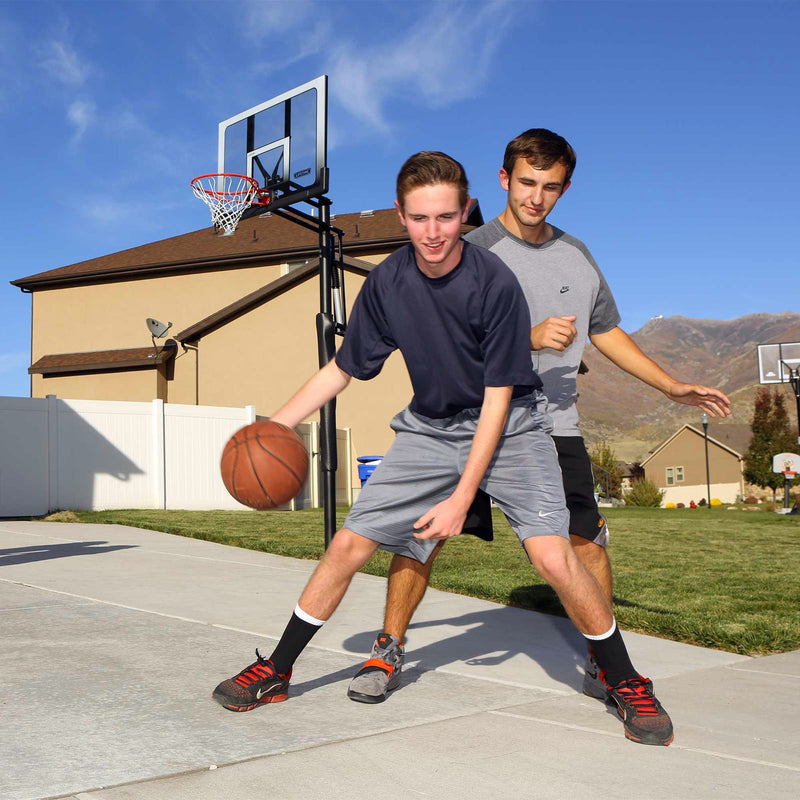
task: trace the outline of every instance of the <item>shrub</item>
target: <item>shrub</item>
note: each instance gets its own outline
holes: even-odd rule
[[[707,504],[706,498],[705,497],[701,498],[697,505],[704,508]]]
[[[669,502],[665,504],[665,508],[669,509],[673,509],[677,507],[676,506],[675,503],[671,502]]]
[[[677,508],[685,508],[685,504],[681,502],[677,503]]]
[[[711,506],[713,507],[722,505],[722,503],[718,498],[712,497],[710,503]]]
[[[665,494],[665,490],[660,490],[653,482],[643,478],[637,478],[632,481],[631,486],[625,496],[626,505],[645,507],[660,507],[662,501]]]
[[[757,505],[759,502],[758,498],[757,498],[753,496],[748,496],[744,501],[745,504],[752,505]]]

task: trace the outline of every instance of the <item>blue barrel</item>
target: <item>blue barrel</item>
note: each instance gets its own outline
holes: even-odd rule
[[[357,460],[359,462],[358,469],[358,473],[362,488],[383,458],[383,456],[375,455],[373,456],[368,456],[358,457]]]

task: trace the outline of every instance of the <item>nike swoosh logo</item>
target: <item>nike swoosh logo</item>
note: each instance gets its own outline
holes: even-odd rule
[[[562,286],[560,290],[560,293],[564,293],[570,290],[570,286]]]
[[[258,690],[256,695],[256,699],[259,700],[265,695],[272,691],[274,689],[280,687],[280,682],[276,682],[269,686]]]
[[[551,515],[559,512],[558,510],[556,511],[544,513],[540,509],[538,513],[539,517],[547,517]]]

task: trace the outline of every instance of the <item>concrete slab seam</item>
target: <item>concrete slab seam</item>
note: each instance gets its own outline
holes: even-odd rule
[[[674,749],[716,757],[727,760],[780,769],[793,772],[800,772],[800,768],[789,765],[727,754],[699,748],[687,747],[674,743],[669,746]],[[547,719],[501,711],[488,711],[489,714],[517,719],[595,734],[617,737],[617,733],[570,724]]]
[[[800,675],[788,673],[760,670],[741,668],[735,665],[728,665],[723,668],[733,670],[737,672],[744,672],[773,677],[792,678],[790,679],[800,680]]]

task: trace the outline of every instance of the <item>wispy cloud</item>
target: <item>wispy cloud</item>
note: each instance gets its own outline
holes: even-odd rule
[[[84,57],[70,41],[69,24],[66,19],[62,19],[60,24],[61,30],[51,38],[34,45],[34,50],[40,72],[51,91],[55,90],[56,95],[66,106],[66,119],[73,132],[70,142],[74,145],[79,144],[94,125],[97,118],[97,105],[88,95],[90,79],[96,71],[89,59]]]
[[[432,108],[444,107],[462,99],[477,96],[486,86],[492,61],[503,38],[510,28],[513,18],[510,0],[496,0],[480,6],[466,2],[434,2],[423,17],[415,19],[413,26],[385,41],[357,47],[350,43],[341,43],[336,46],[326,69],[331,76],[331,93],[335,100],[356,118],[377,130],[385,132],[392,128],[385,112],[390,99],[402,99],[414,105]]]
[[[246,30],[251,37],[274,40],[279,39],[283,42],[283,35],[287,29],[297,27],[319,15],[320,5],[312,0],[292,0],[292,2],[266,2],[262,0],[249,0],[245,5],[245,14]]]
[[[257,42],[270,56],[251,65],[252,72],[264,75],[292,66],[309,57],[319,55],[333,41],[337,31],[326,5],[310,0],[294,0],[290,2],[265,2],[261,0],[251,0],[246,5],[244,24],[246,37]]]
[[[57,40],[51,40],[41,45],[41,54],[40,65],[53,80],[68,86],[81,86],[86,82],[91,70],[89,63],[69,44],[65,41]]]
[[[471,0],[435,0],[429,3],[406,3],[407,14],[395,14],[399,24],[388,27],[382,36],[343,36],[339,18],[346,13],[357,19],[358,3],[333,8],[331,4],[298,0],[292,3],[277,3],[254,0],[247,5],[246,26],[249,35],[266,45],[279,40],[275,61],[252,64],[251,70],[263,73],[290,66],[303,58],[315,57],[330,78],[331,99],[369,131],[386,135],[393,127],[389,105],[394,100],[419,108],[441,108],[463,99],[477,96],[485,89],[492,62],[514,19],[514,0],[492,0],[479,4]]]
[[[105,227],[116,225],[122,222],[133,223],[147,226],[149,221],[167,215],[175,210],[176,204],[174,197],[168,198],[161,196],[146,198],[141,198],[141,194],[130,200],[118,199],[105,194],[95,192],[73,204],[80,215],[89,222]],[[185,194],[180,206],[185,206]]]
[[[77,143],[84,135],[96,119],[96,105],[90,100],[76,100],[70,104],[67,113],[67,117],[74,130],[72,142]]]

